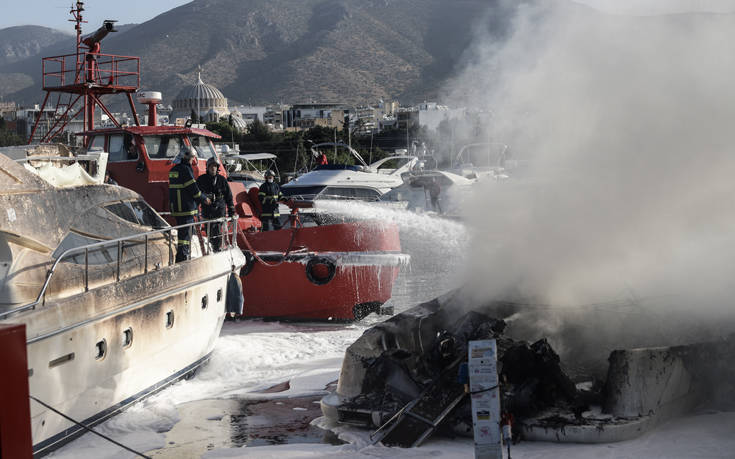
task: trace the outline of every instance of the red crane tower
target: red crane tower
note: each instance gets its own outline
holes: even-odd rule
[[[76,33],[76,54],[47,57],[42,60],[43,89],[46,93],[41,109],[32,129],[28,142],[32,143],[44,110],[52,93],[57,95],[55,108],[48,131],[38,139],[41,143],[50,142],[62,133],[71,120],[77,119],[80,115],[84,117],[84,129],[90,131],[94,129],[94,119],[95,109],[98,105],[116,126],[121,126],[102,101],[102,96],[112,94],[126,94],[136,125],[140,125],[132,96],[140,87],[140,59],[136,57],[105,54],[101,53],[100,42],[111,32],[116,32],[114,26],[115,20],[105,20],[102,26],[92,34],[82,36],[82,23],[88,22],[83,20],[84,2],[78,0],[75,7],[71,8],[70,13],[74,18]]]

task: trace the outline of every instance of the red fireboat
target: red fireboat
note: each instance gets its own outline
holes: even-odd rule
[[[398,227],[393,223],[369,220],[310,226],[300,220],[299,203],[291,203],[291,213],[282,230],[262,232],[256,188],[246,189],[242,183],[233,180],[230,184],[239,220],[238,244],[250,262],[240,272],[245,296],[243,316],[289,319],[332,320],[357,320],[373,312],[381,312],[383,304],[391,297],[392,287],[405,256],[401,254]],[[70,10],[76,24],[76,54],[43,58],[43,89],[46,93],[41,114],[53,93],[57,95],[54,120],[45,133],[36,135],[40,119],[34,125],[29,141],[51,142],[62,133],[71,120],[83,116],[85,129],[83,133],[85,151],[108,151],[108,170],[118,184],[139,192],[153,208],[165,216],[170,212],[168,198],[168,174],[175,156],[184,148],[194,148],[197,153],[196,163],[193,167],[195,176],[206,173],[206,159],[218,155],[212,141],[221,138],[210,131],[194,126],[158,126],[156,107],[162,100],[159,92],[139,92],[137,101],[148,106],[148,126],[140,124],[133,97],[140,87],[140,57],[102,54],[100,43],[114,28],[114,21],[106,21],[95,33],[82,36],[83,1]],[[127,98],[135,125],[123,126],[104,104],[102,96],[123,93]],[[115,127],[101,129],[95,127],[96,106],[106,114]],[[227,176],[222,167],[220,173]]]

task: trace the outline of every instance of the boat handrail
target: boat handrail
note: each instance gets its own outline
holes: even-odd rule
[[[89,251],[103,247],[117,245],[117,253],[116,282],[120,282],[122,250],[125,242],[135,241],[143,237],[145,245],[143,274],[148,274],[148,243],[151,236],[168,233],[169,266],[174,265],[172,231],[184,228],[199,226],[200,230],[197,234],[201,235],[201,226],[206,225],[207,235],[211,234],[210,230],[213,223],[224,223],[232,221],[233,225],[232,230],[227,224],[225,231],[221,236],[227,247],[237,247],[236,239],[238,219],[234,216],[201,221],[158,229],[110,240],[93,243],[68,249],[58,256],[48,272],[44,283],[35,301],[31,303],[0,313],[0,320],[4,319],[10,315],[32,309],[45,302],[45,295],[51,280],[59,263],[70,256],[84,253],[85,262],[84,275],[85,292],[89,290]],[[210,255],[211,250],[204,252],[202,256]]]

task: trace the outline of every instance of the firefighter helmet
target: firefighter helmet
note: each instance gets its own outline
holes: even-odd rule
[[[216,165],[218,168],[220,164],[217,158],[213,156],[208,159],[206,163],[206,167],[208,168],[213,165]]]
[[[268,177],[274,177],[275,179],[275,175],[273,171],[269,169],[265,172],[264,176],[267,178]]]

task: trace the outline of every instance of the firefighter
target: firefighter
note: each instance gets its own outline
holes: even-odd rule
[[[194,148],[185,148],[174,160],[175,164],[169,173],[169,195],[171,215],[175,218],[177,226],[193,222],[198,212],[198,204],[210,205],[211,201],[201,193],[194,178],[191,163],[194,157]],[[190,259],[190,246],[193,227],[189,227],[177,229],[178,236],[176,262],[184,261]]]
[[[202,215],[204,219],[215,219],[223,217],[227,215],[234,216],[235,210],[232,193],[228,184],[227,179],[218,173],[220,164],[216,157],[212,157],[207,160],[207,174],[200,175],[196,181],[197,186],[206,197],[210,199],[211,204],[207,205],[202,205]],[[209,239],[215,252],[219,251],[222,243],[222,223],[210,224],[210,230]]]
[[[277,230],[281,229],[279,207],[279,202],[285,200],[279,186],[275,181],[275,175],[272,170],[267,170],[265,174],[266,182],[260,187],[258,196],[262,207],[261,217],[262,231]]]

